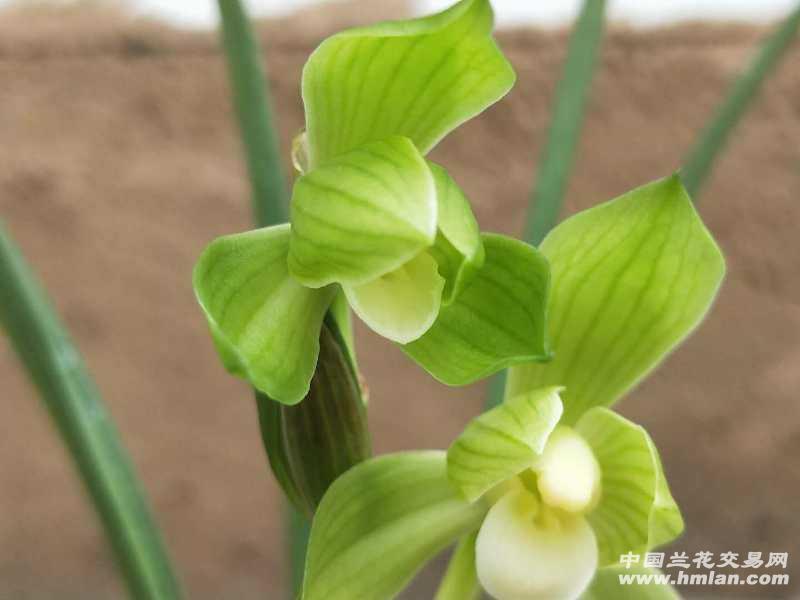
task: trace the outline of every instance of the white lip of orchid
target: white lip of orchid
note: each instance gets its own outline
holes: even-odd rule
[[[598,557],[597,545],[592,529],[584,517],[548,507],[528,490],[519,488],[509,492],[491,508],[480,530],[476,544],[476,569],[482,587],[497,600],[576,600],[590,583],[597,567]]]
[[[533,468],[537,475],[537,489],[546,505],[575,514],[583,514],[594,508],[599,500],[601,492],[601,474],[600,467],[589,444],[579,434],[569,427],[559,426],[551,434],[542,453]]]

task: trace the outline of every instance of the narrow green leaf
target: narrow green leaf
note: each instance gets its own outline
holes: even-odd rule
[[[303,594],[303,600],[385,600],[400,592],[423,565],[459,537],[477,529],[488,508],[481,503],[470,504],[459,498],[447,480],[445,452],[431,451],[388,455],[366,461],[348,471],[329,488],[314,518],[308,552]]]
[[[285,404],[296,404],[306,396],[317,361],[321,322],[337,291],[332,287],[314,291],[299,284],[288,274],[289,225],[282,225],[218,238],[204,252],[194,269],[194,288],[199,302],[205,314],[223,363],[230,372],[246,379],[257,389],[275,400]]]
[[[595,407],[582,416],[575,428],[591,446],[600,465],[602,475],[601,488],[601,499],[598,505],[588,516],[596,535],[600,556],[600,566],[618,564],[621,555],[631,552],[641,554],[675,539],[683,530],[683,521],[680,511],[670,493],[658,453],[650,437],[644,429],[604,407]]]
[[[434,600],[480,600],[482,592],[477,576],[475,561],[475,544],[477,536],[477,531],[463,537],[457,545],[450,559],[448,567],[435,596]]]
[[[525,239],[538,246],[550,230],[557,222],[580,138],[588,96],[603,35],[604,25],[605,0],[585,0],[571,36],[562,78],[558,85],[548,137],[538,168],[536,185],[533,191],[526,229]]]
[[[371,281],[400,267],[435,241],[438,211],[434,181],[429,167],[410,140],[399,136],[372,143],[343,155],[299,178],[295,185],[292,202],[292,231],[288,266],[293,276],[306,286],[321,287],[335,282],[347,285],[360,285]]]
[[[629,569],[619,566],[599,568],[588,590],[581,596],[580,600],[680,600],[680,596],[675,588],[667,583],[657,583],[669,575],[661,574],[660,570],[633,566]],[[620,577],[633,577],[634,583],[620,583]]]
[[[474,382],[510,365],[547,359],[549,354],[545,338],[545,313],[550,277],[547,262],[535,248],[516,240],[493,234],[484,234],[482,238],[486,254],[485,264],[452,304],[442,308],[434,325],[419,339],[403,347],[404,351],[435,378],[448,385],[464,385]]]
[[[488,0],[464,0],[444,12],[427,18],[381,24],[345,31],[326,40],[311,56],[304,69],[302,86],[312,168],[367,143],[398,135],[412,139],[422,153],[426,154],[448,132],[479,113],[505,95],[516,81],[513,70],[491,37],[493,14]]]
[[[428,162],[435,180],[438,206],[438,231],[435,245],[429,251],[437,261],[440,273],[446,282],[442,300],[445,305],[450,304],[475,276],[484,263],[485,253],[478,224],[467,199],[459,187],[444,169],[438,165]]]
[[[38,282],[0,221],[0,324],[36,386],[68,449],[103,525],[132,598],[148,600],[173,600],[182,597],[179,585],[174,575],[157,526],[151,514],[134,469],[80,356],[58,319]]]
[[[222,37],[241,138],[243,142],[252,189],[254,219],[259,227],[271,226],[286,221],[286,200],[288,196],[280,158],[280,150],[277,135],[273,124],[271,102],[261,60],[261,52],[240,0],[218,0],[221,22]]]
[[[582,129],[584,115],[604,29],[605,0],[584,0],[583,7],[571,35],[562,76],[557,88],[547,141],[540,159],[535,186],[532,193],[530,207],[526,224],[525,240],[537,246],[558,220]],[[493,379],[487,399],[487,407],[491,408],[502,402],[506,383],[506,373],[502,372]]]
[[[796,38],[800,22],[800,4],[796,9],[786,18],[764,42],[760,51],[750,65],[734,83],[730,91],[711,122],[707,126],[686,159],[681,175],[684,183],[690,194],[695,196],[711,172],[715,162],[724,149],[731,134],[759,93],[762,85],[768,76],[780,62]]]
[[[502,404],[472,420],[463,432],[450,447],[447,453],[448,478],[467,500],[474,501],[491,489],[534,465],[536,457],[542,453],[548,438],[560,420],[563,409],[559,395],[560,388],[544,388],[508,399]]]
[[[509,374],[508,392],[510,396],[548,385],[564,385],[565,424],[572,424],[591,406],[612,404],[647,374],[701,322],[711,305],[723,278],[725,269],[723,256],[695,210],[678,177],[674,176],[639,188],[616,199],[575,215],[558,226],[543,242],[540,249],[550,262],[554,287],[549,306],[549,331],[555,357],[549,364],[514,367]]]

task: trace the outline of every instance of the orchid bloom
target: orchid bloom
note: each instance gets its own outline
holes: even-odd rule
[[[466,197],[445,170],[424,157],[450,131],[506,95],[516,79],[513,70],[491,37],[494,16],[487,0],[463,0],[444,12],[426,18],[347,30],[324,41],[309,59],[303,71],[302,92],[306,113],[306,131],[295,141],[294,162],[301,172],[293,188],[290,223],[217,239],[205,251],[194,270],[194,288],[226,368],[284,405],[300,402],[307,393],[318,357],[321,322],[335,300],[345,298],[355,313],[375,332],[401,345],[407,354],[440,381],[454,386],[470,383],[508,366],[547,358],[544,315],[549,272],[545,259],[532,247],[504,236],[481,234]]]
[[[387,599],[397,594],[423,564],[456,540],[460,541],[436,600],[474,599],[482,588],[498,600],[560,600],[620,598],[608,576],[625,553],[642,553],[674,539],[684,529],[680,512],[671,495],[655,445],[646,431],[608,408],[641,380],[701,322],[711,305],[724,276],[724,259],[676,175],[653,183],[571,217],[555,228],[540,246],[552,269],[552,291],[548,305],[548,332],[554,354],[552,362],[512,367],[504,403],[473,420],[447,451],[401,453],[371,459],[349,470],[329,488],[317,511],[312,527],[303,600]],[[642,588],[636,598],[674,597],[668,586],[654,594]]]

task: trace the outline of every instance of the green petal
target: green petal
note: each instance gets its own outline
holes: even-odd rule
[[[330,159],[369,142],[400,134],[411,139],[426,154],[447,133],[503,97],[513,86],[515,79],[513,70],[491,37],[493,14],[488,0],[464,0],[443,13],[422,19],[387,23],[345,31],[326,40],[312,55],[304,68],[302,87],[312,166],[326,163]]]
[[[458,186],[443,168],[433,163],[429,162],[436,184],[438,207],[438,231],[435,244],[430,251],[439,264],[439,269],[446,282],[443,298],[443,304],[450,304],[484,264],[485,253],[478,225],[468,200]]]
[[[483,594],[477,577],[475,561],[475,546],[477,531],[460,539],[454,551],[442,581],[433,600],[479,600]]]
[[[349,470],[330,487],[318,509],[312,525],[303,589],[303,600],[383,600],[394,597],[426,562],[461,536],[478,528],[488,508],[480,503],[470,504],[459,498],[447,480],[444,452],[433,451],[395,454],[371,459]]]
[[[352,151],[299,178],[294,187],[291,210],[292,231],[289,256],[289,267],[293,276],[306,286],[320,287],[336,282],[346,285],[363,284],[398,268],[435,241],[438,212],[434,179],[427,164],[408,138],[394,137]]]
[[[562,413],[562,405],[559,396],[560,388],[545,388],[515,397],[473,419],[464,431],[449,448],[447,455],[448,478],[467,500],[473,501],[491,489],[532,466],[537,456],[541,454],[550,435],[558,423]]]
[[[422,253],[399,268],[361,286],[344,287],[347,298],[355,313],[375,332],[397,343],[408,343],[419,338],[432,326],[437,317],[440,308],[444,281],[439,274],[436,261],[426,253]]]
[[[322,319],[335,294],[334,287],[316,291],[302,286],[289,276],[286,262],[289,243],[289,225],[282,225],[217,239],[206,249],[195,267],[193,278],[195,293],[208,321],[216,345],[226,367],[229,371],[248,380],[254,387],[283,404],[296,404],[307,394],[319,352],[319,337]]]
[[[672,585],[664,583],[654,583],[654,578],[664,576],[659,570],[637,566],[627,568],[619,566],[602,568],[598,570],[588,590],[582,595],[580,600],[680,600],[680,596]],[[642,577],[642,583],[620,583],[620,575],[624,576]]]
[[[670,493],[656,448],[645,430],[610,410],[602,407],[596,407],[587,412],[576,425],[576,429],[590,444],[600,465],[602,475],[601,488],[601,500],[589,518],[597,536],[601,567],[618,563],[621,555],[628,553],[642,554],[655,547],[673,541],[683,530],[683,521],[679,509]]]
[[[695,210],[678,177],[674,176],[639,188],[619,198],[576,215],[555,228],[540,247],[550,263],[553,282],[548,331],[556,358],[546,365],[529,365],[511,370],[508,391],[513,394],[547,385],[564,385],[565,423],[574,423],[586,409],[596,405],[610,406],[648,373],[701,322],[711,305],[723,278],[725,268],[723,256]]]
[[[545,338],[545,313],[549,282],[549,269],[546,261],[535,248],[516,240],[493,234],[484,234],[482,238],[486,253],[486,260],[483,267],[452,304],[442,307],[438,319],[426,334],[416,341],[403,347],[404,351],[435,378],[448,385],[465,385],[476,381],[513,364],[547,359],[549,355]]]

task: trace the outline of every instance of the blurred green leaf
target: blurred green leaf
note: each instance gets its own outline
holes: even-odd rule
[[[0,221],[0,322],[50,413],[74,462],[103,525],[132,598],[151,600],[173,600],[181,597],[180,587],[174,575],[157,526],[151,514],[129,457],[78,352],[50,305],[45,293]]]
[[[251,184],[254,219],[257,225],[263,227],[279,224],[287,220],[286,202],[288,195],[280,158],[280,149],[273,121],[271,103],[259,46],[240,0],[217,0],[221,18],[221,31],[240,134],[243,143]]]
[[[644,429],[605,407],[596,407],[587,412],[577,423],[576,429],[590,445],[600,466],[602,475],[600,504],[587,516],[597,536],[600,567],[619,563],[620,556],[628,553],[643,554],[658,546],[674,540],[683,530],[684,525],[680,512],[669,490],[658,453],[650,437]]]
[[[515,367],[509,372],[508,397],[545,386],[564,385],[564,424],[572,424],[591,406],[612,404],[646,375],[701,322],[713,302],[725,272],[724,258],[695,210],[678,177],[674,176],[647,185],[569,218],[553,230],[541,245],[541,250],[550,262],[553,284],[549,308],[549,331],[555,357],[550,363]]]
[[[709,123],[688,156],[681,174],[684,184],[691,195],[695,197],[709,175],[717,158],[721,155],[731,134],[742,118],[749,106],[757,97],[763,83],[779,63],[796,38],[800,22],[800,4],[796,9],[784,20],[764,42],[759,52],[750,65],[733,84],[730,91],[714,117]]]
[[[482,595],[482,590],[478,581],[475,563],[475,544],[477,535],[477,531],[461,538],[456,547],[451,557],[445,574],[435,596],[434,600],[479,600]]]
[[[493,14],[488,0],[463,0],[446,11],[426,18],[396,22],[388,22],[344,31],[325,40],[311,56],[304,69],[302,86],[312,169],[334,157],[371,142],[398,135],[412,139],[422,153],[426,154],[448,132],[479,113],[505,95],[516,80],[513,70],[491,37]]]
[[[563,408],[559,396],[560,388],[544,388],[513,397],[473,419],[450,447],[447,453],[448,478],[467,500],[474,501],[491,489],[533,466],[536,457],[542,453],[548,438],[560,420]]]
[[[488,508],[481,503],[468,503],[459,498],[447,480],[445,452],[431,451],[387,455],[368,460],[349,470],[329,488],[316,513],[312,526],[303,592],[303,600],[385,600],[400,592],[421,567],[459,537],[477,529]]]
[[[494,234],[482,234],[486,256],[484,266],[451,304],[442,308],[435,323],[421,338],[403,347],[404,351],[435,378],[448,385],[467,385],[510,365],[547,359],[549,355],[545,338],[546,318],[545,314],[550,277],[547,262],[535,248],[517,240]]]

